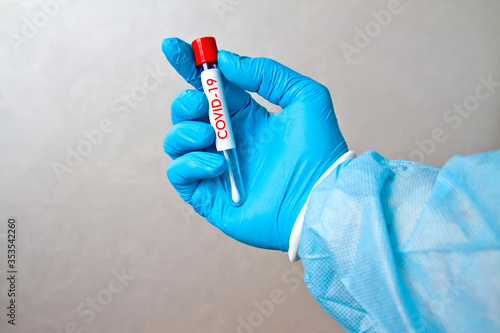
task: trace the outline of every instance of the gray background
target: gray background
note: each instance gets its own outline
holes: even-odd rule
[[[18,315],[15,329],[6,324],[5,310],[0,310],[0,332],[64,332],[68,322],[84,332],[236,332],[240,321],[255,320],[251,332],[342,332],[308,293],[300,276],[302,264],[289,264],[286,254],[250,248],[224,236],[185,205],[168,182],[164,172],[170,160],[163,152],[162,138],[170,126],[169,104],[178,91],[189,87],[169,66],[161,52],[161,39],[175,35],[188,41],[204,35],[216,35],[220,47],[240,54],[273,58],[325,84],[330,89],[339,122],[349,146],[359,154],[372,148],[389,158],[409,158],[441,167],[449,157],[500,148],[500,92],[498,87],[471,112],[451,122],[443,118],[453,105],[472,101],[480,76],[500,82],[499,1],[400,1],[401,12],[390,19],[349,62],[340,49],[341,42],[354,45],[355,28],[373,27],[371,11],[387,9],[388,1],[253,1],[249,0],[191,1],[68,1],[44,22],[42,5],[45,1],[1,1],[0,12],[0,240],[1,244],[0,309],[5,309],[7,299],[5,278],[6,222],[8,215],[18,217]],[[55,162],[65,164],[67,149],[84,149],[85,132],[97,128],[103,119],[109,119],[113,128],[59,181],[51,165]],[[122,94],[140,93],[143,80],[157,67],[163,73],[159,83],[137,105],[115,112]],[[285,301],[264,316],[256,304],[270,299],[273,292],[281,292]],[[76,310],[95,297],[106,303],[94,316],[78,314]],[[13,34],[22,35],[22,27],[35,21],[41,26],[19,45],[12,42]],[[119,286],[113,275],[124,270],[132,278],[116,293],[110,293],[110,285]],[[440,142],[429,143],[436,128],[441,128]],[[417,142],[427,142],[421,149]]]

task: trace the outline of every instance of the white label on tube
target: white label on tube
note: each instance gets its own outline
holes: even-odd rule
[[[218,151],[221,151],[235,148],[235,142],[226,101],[224,95],[221,77],[219,70],[215,68],[205,70],[201,73],[201,77],[203,88],[209,103],[209,116],[210,122],[216,133],[216,147]]]

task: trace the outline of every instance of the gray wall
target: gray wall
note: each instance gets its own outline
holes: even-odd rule
[[[174,35],[189,41],[204,35],[216,35],[220,47],[243,55],[271,57],[325,84],[331,91],[340,125],[350,147],[359,154],[373,148],[389,158],[408,158],[441,167],[454,154],[468,154],[500,148],[500,87],[481,88],[481,78],[500,81],[499,1],[401,1],[384,27],[377,23],[371,11],[388,10],[388,1],[253,1],[249,0],[187,1],[72,1],[45,9],[53,15],[46,15],[40,5],[50,0],[33,1],[2,1],[0,7],[0,228],[1,264],[0,328],[1,332],[237,332],[240,321],[255,325],[240,332],[342,332],[308,294],[301,277],[302,265],[289,263],[286,254],[250,248],[228,238],[192,212],[175,192],[164,174],[170,159],[163,153],[162,138],[170,126],[169,104],[176,92],[189,87],[172,71],[161,52],[161,40]],[[17,330],[5,322],[7,217],[17,216]],[[281,293],[281,303],[264,315],[257,305]],[[151,71],[159,71],[158,84],[141,96],[143,80],[151,80]],[[134,92],[140,101],[126,108],[120,97]],[[53,170],[54,161],[66,166],[59,178]],[[356,37],[356,27],[370,32],[370,38]],[[82,151],[86,156],[68,158],[68,149]],[[469,110],[459,113],[449,108],[466,103]],[[354,52],[347,58],[341,49],[348,44]],[[94,134],[93,144],[86,139],[85,132]],[[102,138],[95,130],[101,127]]]

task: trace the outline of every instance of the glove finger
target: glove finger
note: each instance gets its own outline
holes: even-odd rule
[[[195,64],[194,56],[191,45],[178,38],[168,38],[163,40],[162,46],[162,50],[167,59],[177,72],[190,84],[198,90],[203,90],[200,78],[200,74]]]
[[[208,122],[208,102],[206,97],[204,93],[196,90],[183,90],[176,95],[173,100],[171,106],[171,120],[174,125],[180,122],[188,120],[199,120],[203,121]]]
[[[227,165],[225,159],[221,156],[215,153],[199,152],[191,152],[176,159],[171,162],[167,170],[167,175],[170,182],[183,199],[189,203],[201,179],[207,179],[216,177],[222,174],[226,169]]]
[[[293,102],[297,102],[302,101],[306,103],[309,101],[314,100],[311,96],[317,97],[321,94],[326,93],[329,97],[329,92],[324,86],[317,82],[292,70],[289,68],[273,60],[265,58],[258,58],[240,57],[239,55],[226,51],[221,50],[218,54],[219,66],[222,72],[227,79],[244,90],[255,92],[267,100],[284,108]]]
[[[173,159],[175,159],[189,152],[201,150],[210,146],[215,142],[215,134],[211,125],[206,123],[193,121],[184,121],[173,126],[167,133],[163,142],[164,151]]]
[[[162,49],[167,59],[174,68],[185,80],[199,91],[203,90],[200,77],[200,72],[196,67],[193,53],[191,45],[178,38],[168,38],[162,41]],[[247,92],[224,79],[223,81],[226,99],[231,116],[243,110],[256,109],[261,109],[259,108],[249,108],[252,102],[256,103]]]

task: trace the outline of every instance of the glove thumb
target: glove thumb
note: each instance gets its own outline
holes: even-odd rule
[[[308,93],[325,87],[310,78],[304,76],[273,60],[265,58],[256,58],[242,57],[238,55],[227,51],[221,50],[218,54],[218,58],[219,66],[226,79],[243,89],[252,92],[256,92],[261,96],[272,103],[277,104],[284,108],[291,103],[307,97]]]

